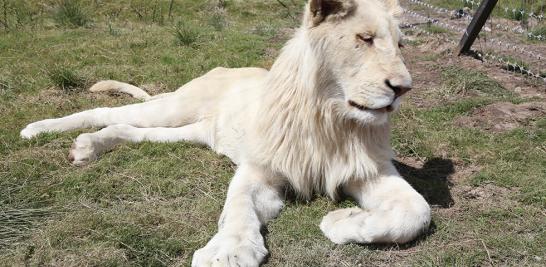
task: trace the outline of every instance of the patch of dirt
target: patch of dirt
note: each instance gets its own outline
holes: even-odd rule
[[[428,159],[424,162],[416,158],[410,157],[397,157],[394,161],[394,163],[400,173],[419,193],[423,195],[429,204],[435,208],[451,210],[461,196],[454,195],[455,192],[460,192],[458,185],[461,181],[476,173],[480,168],[473,165],[465,165],[461,160],[445,158],[434,158]]]
[[[464,186],[460,187],[463,199],[487,200],[493,200],[497,199],[502,198],[507,195],[511,195],[513,190],[507,188],[501,187],[491,184],[486,184],[478,187]]]
[[[455,120],[455,125],[462,127],[468,127],[477,128],[491,132],[503,132],[511,130],[527,124],[534,118],[542,116],[546,114],[546,102],[535,102],[523,103],[518,105],[507,102],[499,102],[474,110],[470,116],[464,116],[460,117]]]
[[[436,56],[436,53],[430,53],[424,45],[422,45],[417,47],[409,46],[403,50],[404,57],[406,61],[406,64],[412,76],[413,82],[413,86],[416,90],[411,91],[407,96],[412,104],[417,107],[424,108],[437,105],[439,101],[433,98],[427,97],[429,93],[437,88],[441,82],[441,69],[432,61],[423,59],[429,55]],[[442,51],[437,52],[442,54]]]
[[[175,88],[173,88],[169,89],[166,84],[160,83],[147,83],[149,84],[144,84],[140,86],[140,87],[151,95],[156,95],[162,93],[171,92],[177,89]]]

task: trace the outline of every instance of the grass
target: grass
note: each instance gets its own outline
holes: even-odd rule
[[[442,77],[448,88],[455,90],[449,94],[463,94],[472,93],[483,94],[502,95],[508,93],[500,84],[483,73],[454,66],[448,66],[442,72]]]
[[[431,23],[429,23],[424,27],[423,27],[427,32],[435,34],[447,33],[450,32],[446,29],[439,26],[435,25]]]
[[[81,131],[43,135],[33,140],[21,140],[17,134],[27,123],[46,118],[56,117],[99,106],[117,106],[136,102],[127,97],[92,94],[83,90],[91,82],[104,79],[114,79],[139,84],[164,84],[166,88],[175,88],[215,67],[270,66],[278,50],[289,36],[284,29],[297,25],[285,9],[274,1],[222,1],[220,8],[215,1],[187,0],[174,2],[171,19],[168,15],[169,1],[80,1],[79,7],[89,22],[83,26],[57,23],[57,2],[31,1],[10,1],[10,29],[0,33],[0,154],[0,262],[7,265],[58,266],[188,266],[193,252],[204,245],[215,233],[227,187],[235,167],[229,160],[202,147],[185,143],[169,144],[146,143],[122,145],[88,166],[79,168],[70,165],[66,159],[67,149]],[[289,201],[279,217],[268,225],[267,244],[272,254],[266,266],[347,266],[370,265],[429,266],[452,265],[544,265],[546,250],[545,208],[546,200],[544,145],[546,141],[546,120],[539,118],[512,131],[494,134],[474,128],[456,126],[453,121],[461,116],[472,115],[475,110],[500,101],[525,102],[484,73],[446,64],[444,55],[428,57],[427,66],[441,71],[438,79],[432,79],[431,88],[453,97],[436,105],[417,106],[409,99],[394,119],[393,144],[400,157],[422,163],[418,166],[405,162],[397,163],[402,172],[433,206],[433,229],[423,238],[409,245],[387,246],[334,245],[321,234],[317,224],[327,212],[340,207],[351,206],[352,202],[333,203],[320,196],[309,202]],[[22,20],[15,31],[15,5],[34,14],[31,20]],[[423,39],[417,39],[407,44],[406,58],[418,53]],[[473,198],[467,196],[472,189],[491,193],[489,197]],[[296,0],[296,7],[286,0],[293,15],[304,4]],[[224,9],[222,17],[215,18],[211,6]],[[410,67],[416,73],[428,71],[419,64]],[[46,3],[43,12],[32,13]],[[173,29],[182,31],[180,37]],[[411,92],[419,96],[419,89]]]
[[[84,78],[70,67],[68,66],[56,65],[52,69],[48,70],[48,75],[53,85],[61,89],[66,92],[69,92],[78,89],[82,89],[85,83],[85,78]]]
[[[180,22],[174,27],[173,34],[175,38],[175,43],[178,45],[184,46],[188,46],[193,44],[197,41],[199,37],[199,33],[196,28],[192,26],[182,22]]]
[[[227,28],[228,24],[226,17],[224,8],[215,8],[208,22],[210,26],[211,26],[217,31],[222,31],[226,26]]]
[[[546,39],[546,25],[542,25],[534,28],[529,32],[533,34],[532,35],[528,35],[528,39],[532,40],[545,41]],[[536,37],[538,36],[543,36],[541,37]]]
[[[82,27],[87,25],[90,23],[90,19],[83,8],[80,0],[61,0],[59,3],[55,12],[55,21],[61,25],[77,27]]]

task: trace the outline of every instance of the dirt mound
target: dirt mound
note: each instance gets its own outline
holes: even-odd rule
[[[533,102],[518,104],[518,105],[507,102],[499,102],[474,110],[470,116],[463,116],[455,120],[455,124],[459,126],[477,128],[493,132],[502,132],[511,130],[526,124],[533,119],[546,114],[546,102]]]

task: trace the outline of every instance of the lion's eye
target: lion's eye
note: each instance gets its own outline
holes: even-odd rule
[[[399,42],[398,45],[399,48],[401,49],[405,47],[405,45],[401,42]]]
[[[373,45],[374,41],[374,37],[369,35],[361,34],[357,34],[357,38],[366,43],[369,45]]]

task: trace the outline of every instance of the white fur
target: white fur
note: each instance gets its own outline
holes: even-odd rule
[[[302,26],[287,44],[269,72],[258,68],[227,69],[217,68],[183,86],[175,92],[153,98],[137,87],[114,81],[101,82],[93,87],[94,91],[119,91],[128,93],[147,102],[120,107],[88,110],[62,118],[46,120],[30,124],[21,132],[22,137],[30,138],[42,132],[59,131],[90,127],[107,127],[95,133],[83,134],[76,139],[71,155],[74,164],[85,164],[122,142],[156,141],[161,142],[191,141],[206,144],[219,153],[227,155],[239,166],[230,185],[218,232],[205,247],[194,253],[192,266],[257,266],[268,253],[259,230],[282,209],[282,186],[291,185],[302,197],[309,197],[315,192],[322,192],[335,199],[340,189],[356,199],[361,207],[334,211],[325,216],[319,228],[335,243],[408,242],[428,228],[431,210],[426,202],[396,171],[391,162],[393,156],[389,141],[387,105],[396,110],[401,102],[384,80],[394,85],[411,87],[411,79],[402,59],[398,45],[400,34],[394,14],[399,13],[397,0],[310,0],[315,6],[340,2],[339,9],[328,10],[332,5],[324,6],[314,14],[307,5]],[[358,38],[357,34],[375,35],[374,43],[370,44]],[[350,100],[363,108],[349,105]]]

